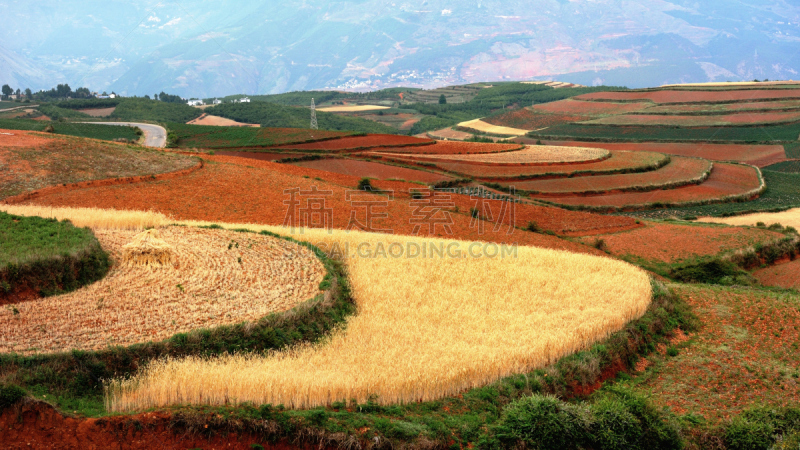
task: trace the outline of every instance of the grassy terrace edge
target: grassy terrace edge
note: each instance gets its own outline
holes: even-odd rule
[[[461,395],[436,401],[383,407],[372,401],[362,404],[338,402],[327,407],[308,410],[287,410],[281,405],[246,405],[234,407],[178,406],[171,409],[170,427],[176,432],[211,436],[230,433],[247,434],[263,444],[282,442],[300,446],[367,448],[378,442],[380,447],[400,445],[406,448],[456,448],[473,445],[496,447],[502,442],[522,441],[524,437],[502,432],[503,423],[508,422],[504,409],[513,403],[534,397],[553,395],[586,405],[594,403],[592,393],[606,381],[632,369],[639,358],[652,352],[679,329],[689,332],[696,329],[698,321],[684,302],[659,281],[651,280],[653,298],[644,316],[587,349],[559,360],[552,365],[530,373],[507,377],[485,387],[468,390]],[[0,356],[0,367],[7,367],[10,361],[18,368],[16,384],[1,388],[12,396],[18,411],[38,403],[35,399],[42,392],[33,381],[45,364],[49,371],[60,369],[60,376],[73,375],[83,380],[70,403],[57,403],[62,410],[81,409],[96,416],[106,415],[96,404],[98,393],[92,386],[95,377],[99,380],[108,370],[107,361],[126,366],[135,366],[132,353],[163,354],[169,346],[188,341],[188,335],[178,335],[170,340],[92,353],[80,352],[32,358]],[[340,289],[332,309],[324,310],[317,305],[288,319],[275,315],[260,321],[288,321],[281,330],[288,336],[303,335],[299,328],[319,330],[312,335],[321,336],[331,328],[328,324],[340,322],[354,310],[346,281],[338,271]],[[193,344],[194,353],[212,355],[231,349],[213,344],[212,333],[235,340],[248,332],[244,324],[213,330],[190,332],[202,342]],[[656,422],[668,428],[673,421],[665,412],[658,412]],[[34,399],[21,397],[23,393],[16,385],[24,383]],[[81,397],[94,397],[94,411]],[[341,269],[334,261],[326,261],[334,271]],[[681,439],[671,427],[670,439]],[[313,320],[321,316],[329,321],[322,324]],[[600,395],[614,395],[601,388]],[[70,386],[60,386],[65,392]],[[286,345],[304,340],[296,339]]]
[[[54,219],[16,216],[0,211],[0,237],[4,237],[0,249],[10,252],[0,259],[0,305],[16,303],[15,297],[29,293],[34,295],[49,296],[72,291],[103,278],[111,267],[109,256],[102,248],[91,230],[84,228],[77,228],[67,221],[61,222]],[[14,250],[25,252],[25,255],[14,256]],[[54,246],[49,248],[42,248],[42,243]],[[21,234],[28,234],[27,242]],[[34,240],[38,248],[32,247]]]
[[[0,354],[0,380],[4,380],[6,386],[0,385],[0,390],[21,388],[34,395],[47,395],[59,409],[77,411],[89,416],[107,415],[103,403],[104,389],[102,380],[131,375],[149,361],[164,357],[179,357],[193,355],[209,356],[243,351],[258,352],[281,349],[303,342],[316,342],[355,312],[355,306],[350,296],[350,289],[341,264],[331,259],[321,250],[311,244],[262,230],[260,234],[284,240],[311,249],[324,265],[326,273],[320,285],[321,294],[287,311],[271,314],[256,321],[180,333],[160,342],[149,342],[125,346],[118,346],[96,351],[78,351],[28,356],[13,354]],[[246,229],[236,229],[230,231],[256,233]],[[215,225],[203,228],[223,228]]]

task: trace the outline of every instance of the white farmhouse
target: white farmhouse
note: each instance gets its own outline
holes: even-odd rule
[[[218,99],[214,99],[212,103],[215,105],[222,104],[222,100]]]
[[[187,102],[189,106],[200,106],[204,104],[202,100],[196,99],[198,100],[190,100]]]
[[[239,103],[250,103],[250,101],[249,97],[243,97],[238,100]]]

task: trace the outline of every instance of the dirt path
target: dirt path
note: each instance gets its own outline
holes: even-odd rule
[[[132,126],[140,128],[144,132],[145,138],[145,146],[151,147],[162,148],[166,148],[166,138],[167,134],[166,129],[160,126],[156,125],[142,123],[128,122],[91,122],[93,123],[105,125],[126,126]]]

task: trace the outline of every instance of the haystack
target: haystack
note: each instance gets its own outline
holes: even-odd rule
[[[173,247],[161,239],[158,231],[154,229],[150,229],[135,236],[132,242],[123,246],[123,261],[127,264],[139,266],[150,266],[159,267],[172,265]]]

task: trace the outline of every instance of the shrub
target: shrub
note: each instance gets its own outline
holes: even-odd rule
[[[744,271],[732,262],[716,259],[714,260],[680,266],[671,270],[671,276],[679,281],[690,283],[720,284],[727,285],[740,284],[747,285],[752,284],[752,280],[748,273]]]
[[[529,221],[526,227],[527,232],[528,231],[533,232],[540,232],[541,230],[537,223],[533,221]]]
[[[0,412],[7,407],[11,406],[26,396],[26,392],[18,386],[14,385],[9,385],[5,386],[0,386]]]
[[[596,239],[593,244],[593,247],[601,251],[609,253],[609,249],[607,244],[604,239]]]
[[[366,191],[370,191],[374,190],[374,187],[373,187],[369,178],[363,178],[359,181],[358,186],[358,190]]]
[[[589,430],[589,421],[588,412],[585,407],[568,404],[552,396],[533,395],[519,400],[510,404],[505,410],[498,429],[498,438],[506,442],[520,441],[530,448],[535,449],[579,449],[585,441]]]
[[[480,213],[478,209],[474,207],[473,206],[470,210],[470,213],[471,217],[476,218],[478,218]]]
[[[667,355],[671,357],[674,357],[678,355],[679,353],[678,349],[676,347],[672,346],[667,349]]]

